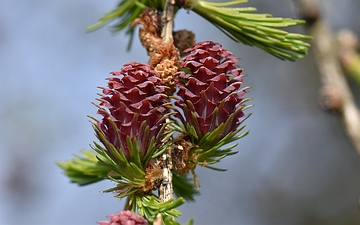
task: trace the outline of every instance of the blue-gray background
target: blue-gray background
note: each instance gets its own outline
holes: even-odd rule
[[[68,159],[95,140],[91,126],[86,115],[95,115],[96,109],[91,103],[97,97],[97,85],[106,85],[105,79],[110,71],[119,70],[123,64],[132,61],[146,62],[148,57],[136,38],[131,52],[126,52],[127,37],[123,34],[111,35],[107,27],[90,34],[85,33],[84,28],[95,21],[105,12],[113,8],[117,1],[111,0],[46,1],[36,0],[1,0],[0,5],[0,171],[0,224],[8,225],[37,224],[94,224],[109,214],[122,209],[123,202],[99,191],[111,187],[112,183],[107,181],[81,188],[71,184],[54,162]],[[189,203],[180,208],[184,214],[180,221],[185,222],[191,217],[195,217],[195,224],[247,224],[251,225],[274,224],[360,224],[358,201],[360,194],[360,161],[343,131],[341,123],[336,116],[323,112],[318,105],[317,96],[320,83],[312,54],[294,63],[281,61],[257,49],[232,42],[210,24],[192,12],[181,12],[176,16],[175,29],[187,28],[194,31],[198,41],[211,40],[220,42],[228,49],[241,58],[240,64],[248,75],[244,83],[253,87],[247,97],[253,97],[254,107],[248,111],[255,113],[245,122],[251,133],[239,142],[239,154],[225,159],[219,166],[228,168],[228,172],[222,173],[202,168],[198,169],[201,185],[201,195],[196,198],[196,203]],[[360,31],[359,1],[353,0],[338,1],[323,0],[322,9],[325,17],[335,31],[341,28],[354,28],[358,35]],[[257,7],[259,11],[283,17],[297,17],[297,5],[288,0],[274,0],[268,1],[252,0],[246,5]],[[304,32],[299,26],[292,31]]]

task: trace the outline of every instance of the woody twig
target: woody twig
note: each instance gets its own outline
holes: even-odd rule
[[[322,85],[320,92],[320,105],[326,110],[338,112],[343,122],[344,128],[348,136],[356,149],[358,154],[360,155],[360,113],[358,108],[355,103],[354,98],[352,94],[342,70],[338,57],[338,50],[334,36],[323,20],[320,16],[320,10],[316,1],[300,0],[299,3],[302,17],[307,20],[307,30],[309,35],[313,36],[313,51],[319,71],[321,77]]]

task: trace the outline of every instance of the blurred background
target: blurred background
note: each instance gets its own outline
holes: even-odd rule
[[[113,183],[106,181],[84,187],[79,187],[69,182],[55,162],[70,159],[82,149],[88,149],[95,137],[87,115],[96,115],[96,109],[91,103],[97,96],[97,86],[106,84],[105,78],[109,76],[109,72],[120,69],[122,65],[130,61],[147,62],[148,56],[136,38],[130,52],[126,52],[128,38],[124,34],[112,35],[107,27],[88,34],[84,29],[117,4],[115,0],[44,1],[40,0],[1,0],[0,5],[0,162],[0,224],[9,225],[52,224],[57,225],[70,224],[89,225],[105,219],[106,215],[121,210],[124,202],[114,198],[112,194],[103,194],[99,191],[112,187]],[[239,141],[238,154],[227,158],[218,166],[228,168],[225,174],[200,167],[197,171],[200,181],[202,194],[196,197],[196,202],[183,205],[180,209],[184,214],[179,221],[185,223],[191,217],[195,217],[195,224],[243,224],[247,225],[312,224],[360,224],[359,198],[360,194],[360,160],[344,132],[340,120],[334,115],[323,111],[318,104],[318,91],[320,80],[311,50],[309,56],[295,62],[284,62],[258,49],[233,42],[209,23],[192,12],[181,11],[176,17],[175,29],[186,28],[195,32],[197,41],[213,40],[218,42],[241,58],[238,64],[246,69],[245,85],[253,86],[247,97],[252,97],[255,106],[249,110],[254,113],[245,123],[251,134]],[[321,0],[321,13],[335,33],[342,28],[349,28],[360,36],[360,0]],[[251,0],[246,6],[256,6],[259,12],[272,14],[279,17],[299,18],[296,1],[284,0]],[[304,33],[303,27],[295,27],[291,31]],[[353,85],[355,93],[360,97],[359,87]]]

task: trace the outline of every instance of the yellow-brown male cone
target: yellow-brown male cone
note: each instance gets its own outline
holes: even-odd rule
[[[156,47],[162,44],[162,40],[159,34],[160,34],[159,26],[160,20],[159,14],[157,10],[152,8],[146,8],[138,18],[133,21],[132,26],[139,25],[139,24],[144,26],[140,28],[139,29],[139,37],[142,44],[146,49],[148,53],[149,54],[154,51]]]
[[[157,10],[152,8],[146,8],[142,13],[139,18],[135,19],[132,25],[134,26],[140,24],[144,26],[139,29],[139,37],[142,44],[146,49],[150,57],[148,64],[154,67],[155,71],[157,71],[160,75],[161,83],[171,89],[168,89],[166,94],[170,95],[174,92],[175,88],[175,74],[177,73],[178,69],[179,54],[177,49],[174,47],[173,42],[162,43],[162,39],[160,36],[160,31],[159,29],[161,21]]]

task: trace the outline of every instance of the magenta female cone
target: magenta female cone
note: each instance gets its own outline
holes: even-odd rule
[[[220,124],[228,122],[223,132],[222,137],[231,131],[235,131],[245,115],[242,111],[244,107],[243,103],[249,99],[242,98],[248,88],[240,89],[243,82],[242,69],[237,67],[235,63],[239,60],[232,53],[226,50],[218,43],[205,40],[184,51],[189,54],[182,60],[180,67],[182,71],[178,73],[179,82],[178,85],[179,89],[177,93],[180,97],[174,104],[184,110],[182,115],[178,114],[178,117],[182,120],[183,124],[188,124],[195,128],[197,137],[201,138],[207,133],[214,131]],[[231,121],[227,121],[231,115]]]
[[[127,137],[132,141],[136,138],[136,142],[140,157],[144,156],[150,147],[150,142],[153,137],[155,138],[155,145],[160,143],[161,134],[159,133],[165,122],[165,114],[169,112],[167,106],[168,98],[165,94],[167,87],[161,85],[161,81],[157,72],[149,65],[133,62],[124,65],[120,71],[110,73],[115,76],[108,79],[108,88],[102,87],[103,93],[98,100],[100,101],[98,113],[103,116],[102,120],[97,122],[97,127],[101,130],[105,137],[107,142],[111,143],[118,151],[122,150],[127,158],[132,157],[133,152],[128,144]],[[109,143],[103,143],[106,148]]]
[[[125,211],[120,211],[115,214],[111,214],[106,217],[110,219],[110,221],[99,221],[98,224],[101,225],[148,225],[148,221],[146,220],[142,217],[138,215],[137,216],[134,212],[127,210],[123,210]]]

